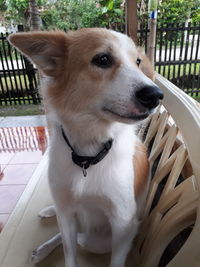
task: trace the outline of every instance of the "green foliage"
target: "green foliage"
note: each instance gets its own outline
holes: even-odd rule
[[[200,23],[200,0],[196,0],[195,3],[195,4],[196,5],[192,6],[191,11],[191,18],[192,22],[199,23]]]
[[[41,15],[41,17],[44,23],[44,26],[49,29],[49,28],[70,29],[76,29],[82,27],[89,27],[92,25],[99,24],[99,10],[96,6],[95,2],[91,0],[89,1],[76,1],[65,0],[61,0],[56,2],[54,3],[56,4],[52,5],[51,4],[51,8],[47,8]]]
[[[29,1],[27,0],[5,0],[6,6],[6,8],[5,17],[8,22],[13,22],[16,24],[22,24],[25,26],[27,26],[27,21],[29,14]],[[36,0],[37,3],[39,7],[42,7],[46,2],[46,0]],[[2,0],[0,0],[0,1],[4,1]]]
[[[158,25],[170,24],[177,23],[182,23],[186,21],[186,20],[190,18],[192,22],[200,22],[200,0],[161,0],[158,9]]]
[[[47,29],[55,28],[66,29],[76,29],[82,27],[107,27],[122,30],[125,21],[124,16],[124,8],[121,6],[122,0],[36,0],[39,7],[41,17],[44,23],[44,28]],[[169,23],[178,23],[185,22],[189,16],[192,22],[200,23],[200,0],[158,0],[158,26]],[[3,11],[5,19],[9,23],[14,21],[15,24],[22,24],[26,27],[29,15],[28,0],[0,0],[0,11]],[[146,24],[148,17],[147,4],[148,6],[148,0],[138,0],[138,12],[140,24]]]
[[[99,0],[100,7],[101,11],[101,24],[100,26],[109,28],[120,29],[120,24],[123,24],[125,19],[124,18],[124,10],[121,6],[121,0]]]
[[[17,23],[21,23],[25,24],[25,14],[27,10],[28,6],[28,1],[22,0],[9,0],[7,3],[6,19],[11,22],[14,21]]]
[[[157,22],[158,26],[169,24],[178,23],[183,23],[188,19],[190,20],[188,21],[199,23],[200,21],[200,0],[158,0],[158,18]],[[147,23],[148,15],[148,0],[137,0],[138,6],[138,12],[139,22],[143,25]]]
[[[79,0],[75,1],[71,0],[61,0],[55,2],[51,7],[47,8],[41,15],[45,28],[54,28],[67,29],[65,30],[71,29],[75,29],[83,27],[113,27],[119,24],[123,23],[123,10],[124,9],[120,8],[121,0],[102,0],[98,1],[90,0]]]
[[[2,11],[6,11],[7,7],[6,0],[0,0],[0,13]]]
[[[29,1],[27,0],[0,0],[0,1],[5,2],[6,5],[4,11],[5,19],[8,25],[14,22],[14,24],[23,24],[26,28],[27,26],[27,21],[29,17]],[[47,0],[36,0],[37,3],[39,7],[41,7],[45,5]],[[0,11],[1,9],[1,3],[0,5]],[[4,22],[5,24],[5,21]]]

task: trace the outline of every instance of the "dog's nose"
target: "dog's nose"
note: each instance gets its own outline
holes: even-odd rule
[[[136,91],[135,95],[137,99],[138,102],[145,107],[150,109],[154,108],[159,105],[159,100],[162,100],[164,96],[161,90],[156,86],[146,86]]]

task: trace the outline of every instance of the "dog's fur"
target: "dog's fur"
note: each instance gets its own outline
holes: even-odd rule
[[[76,247],[77,243],[90,251],[102,253],[112,251],[110,267],[123,267],[132,241],[137,233],[139,218],[146,195],[148,171],[148,162],[145,150],[135,133],[138,121],[145,114],[150,114],[151,110],[137,104],[135,92],[144,86],[154,86],[153,80],[154,72],[146,56],[137,48],[130,38],[122,34],[104,29],[84,29],[74,32],[64,33],[59,31],[51,32],[38,32],[14,34],[9,37],[10,42],[31,59],[41,72],[41,87],[49,123],[51,128],[49,168],[49,182],[55,205],[58,222],[61,233],[38,249],[33,256],[33,263],[40,260],[62,241],[64,249],[66,267],[77,267]],[[82,169],[73,163],[71,157],[71,150],[64,140],[61,131],[61,125],[77,153],[81,155],[94,156],[102,149],[102,144],[112,138],[113,144],[109,152],[104,159],[87,170],[87,177],[83,177]],[[94,56],[100,53],[109,54],[112,58],[112,66],[108,68],[102,68],[91,63]],[[54,215],[54,208],[50,208],[42,212],[41,216],[49,216]],[[136,64],[138,57],[141,61],[140,66]]]

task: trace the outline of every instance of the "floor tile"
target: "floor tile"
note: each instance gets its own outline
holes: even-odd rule
[[[15,156],[15,153],[13,152],[9,153],[9,152],[4,153],[6,152],[0,152],[0,165],[5,165],[9,163],[11,159]]]
[[[2,124],[5,119],[5,117],[0,117],[0,125],[1,127],[1,122]]]
[[[43,155],[41,151],[33,151],[27,152],[29,151],[22,151],[24,152],[20,152],[16,153],[12,159],[13,160],[10,160],[9,164],[20,164],[35,163],[39,163]]]
[[[4,176],[4,172],[3,174],[5,167],[8,165],[1,165],[0,163],[0,183],[3,178]]]
[[[0,178],[0,185],[17,184],[27,184],[32,175],[38,164],[18,164],[14,165],[6,165],[6,167],[2,170],[3,176],[1,180]],[[0,211],[1,213],[1,209]]]
[[[11,213],[20,197],[24,190],[26,186],[27,185],[0,185],[0,213]]]
[[[11,214],[0,214],[0,232],[1,232],[7,221],[10,215]]]
[[[46,123],[39,123],[45,118],[43,116],[39,117],[10,118],[12,119],[2,118],[0,122],[0,126],[2,126],[2,122],[5,122],[4,128],[0,127],[0,231],[1,231],[10,213],[12,212],[16,205],[25,188],[33,174],[45,151],[47,146],[49,134],[47,128],[39,125],[43,125]],[[27,127],[18,127],[21,125],[27,125]],[[8,127],[12,125],[16,127]],[[30,125],[30,119],[32,122]]]
[[[27,126],[43,126],[47,124],[46,121],[46,119],[44,115],[36,115],[32,116],[23,116],[15,117],[9,116],[11,117],[5,117],[4,120],[0,121],[1,122],[0,126],[3,127],[10,127]]]

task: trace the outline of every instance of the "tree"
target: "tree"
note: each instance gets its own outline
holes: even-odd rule
[[[0,0],[0,12],[6,11],[7,7],[6,0]]]
[[[200,10],[199,8],[200,4],[200,0],[163,0],[159,2],[159,4],[158,11],[159,9],[158,18],[158,23],[159,25],[178,23],[183,23],[187,20],[190,19],[191,21],[200,22]]]
[[[137,7],[138,23],[138,29],[143,28],[145,28],[147,24],[148,18],[148,12],[147,8],[148,4],[148,0],[137,0]]]
[[[5,3],[4,8],[4,16],[7,23],[12,24],[12,23],[16,25],[19,24],[23,24],[26,29],[29,29],[30,23],[29,19],[30,19],[29,5],[29,1],[25,0],[5,0],[0,0],[0,8],[2,7],[1,2],[4,3]],[[46,0],[36,0],[37,5],[41,8],[44,4],[45,5]],[[29,0],[31,1],[33,0]]]
[[[123,0],[35,0],[37,3],[41,18],[43,22],[43,27],[46,29],[56,28],[63,29],[76,29],[82,27],[105,27],[123,30],[125,20],[124,13],[124,9],[122,5]],[[199,10],[200,0],[159,0],[158,11],[158,25],[170,23],[185,22],[188,18],[193,22],[200,22],[200,8]],[[0,9],[4,15],[2,21],[6,21],[9,23],[13,22],[16,24],[22,24],[27,27],[29,24],[29,19],[30,15],[29,10],[29,4],[28,0],[0,0]],[[139,23],[143,28],[146,23],[148,18],[147,5],[148,0],[137,0],[138,6]]]
[[[51,4],[47,4],[46,8],[41,14],[42,19],[44,23],[44,27],[48,29],[52,28],[69,29],[75,29],[83,27],[105,27],[119,29],[124,22],[124,10],[121,6],[121,0],[101,0],[97,1],[91,0],[61,0],[53,2],[55,3]]]
[[[76,29],[82,27],[91,27],[91,25],[95,25],[99,26],[99,10],[97,6],[96,8],[96,3],[92,0],[84,0],[80,1],[80,0],[75,1],[69,0],[58,0],[60,1],[55,1],[53,4],[47,3],[46,7],[42,13],[41,12],[41,17],[43,21],[44,27],[47,29],[56,28],[69,30],[67,29]]]
[[[200,21],[200,0],[158,0],[158,26],[169,24],[178,23],[182,23],[186,21],[188,18],[191,22],[195,22],[199,23]],[[141,24],[143,28],[147,21],[148,17],[148,13],[147,8],[148,4],[148,0],[138,0],[138,10],[139,24]]]
[[[39,30],[40,28],[41,20],[39,14],[38,8],[36,0],[29,0],[30,17],[30,24],[31,30]]]
[[[6,1],[6,8],[5,17],[6,21],[10,24],[14,23],[16,24],[20,24],[27,25],[28,15],[28,1],[24,0],[8,0],[10,1]]]

